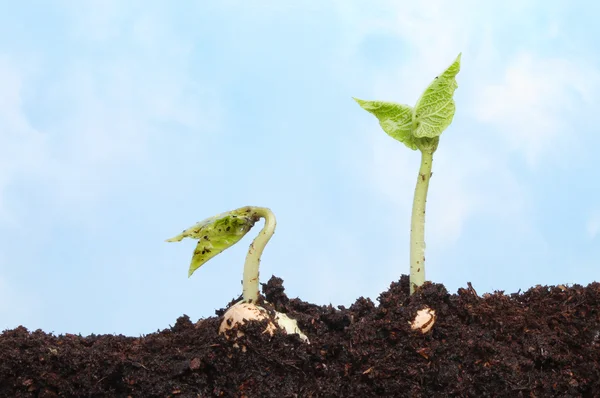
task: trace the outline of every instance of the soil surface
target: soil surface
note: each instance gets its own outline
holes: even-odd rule
[[[524,293],[508,295],[501,292],[479,296],[471,286],[451,296],[442,285],[426,283],[414,296],[409,296],[408,277],[404,276],[378,297],[378,304],[360,297],[350,308],[315,305],[286,297],[281,279],[274,277],[263,287],[264,298],[277,310],[297,319],[300,327],[310,340],[308,345],[295,336],[276,331],[273,337],[263,333],[266,323],[252,322],[240,327],[245,334],[233,342],[234,328],[229,339],[217,333],[224,310],[217,311],[217,315],[194,323],[184,314],[171,328],[141,337],[128,337],[120,335],[51,335],[40,330],[32,332],[23,327],[4,331],[0,336],[0,397],[316,397],[600,397],[600,284],[548,287],[538,286]],[[435,310],[437,317],[431,330],[426,334],[412,330],[410,323],[425,305]]]

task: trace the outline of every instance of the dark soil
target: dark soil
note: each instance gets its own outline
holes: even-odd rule
[[[600,284],[533,288],[522,294],[505,295],[501,292],[479,297],[471,286],[451,296],[440,284],[426,284],[416,295],[408,296],[408,278],[404,277],[379,296],[379,305],[361,297],[349,308],[313,305],[285,295],[281,279],[273,277],[263,288],[266,298],[277,310],[297,319],[301,328],[310,338],[310,345],[301,342],[297,336],[278,332],[272,337],[262,333],[266,324],[251,323],[240,328],[246,333],[236,342],[246,348],[246,353],[218,333],[220,317],[210,317],[193,324],[185,314],[169,329],[142,337],[53,335],[39,331],[31,332],[23,327],[5,331],[0,336],[0,397],[7,397],[337,397],[450,397],[600,397]],[[412,331],[409,323],[425,304],[436,310],[437,320],[428,334]]]

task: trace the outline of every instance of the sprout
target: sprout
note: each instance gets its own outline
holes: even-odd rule
[[[274,233],[276,225],[276,218],[269,208],[247,206],[232,211],[226,212],[204,220],[189,228],[173,238],[167,240],[167,242],[177,242],[187,237],[198,240],[198,244],[194,252],[188,273],[188,277],[209,260],[241,240],[260,218],[265,218],[265,225],[258,235],[250,245],[244,266],[243,281],[243,302],[254,303],[258,300],[259,288],[259,268],[261,256],[266,245]]]
[[[377,117],[383,130],[393,138],[403,143],[409,148],[413,150],[419,149],[421,153],[421,162],[414,195],[411,222],[410,253],[410,293],[414,292],[415,288],[421,286],[425,280],[425,245],[424,232],[426,201],[432,166],[433,154],[437,149],[440,135],[452,122],[455,112],[454,92],[458,86],[455,78],[460,70],[460,63],[461,53],[453,63],[440,75],[435,78],[419,99],[414,108],[407,105],[380,101],[366,101],[354,98],[361,107]]]
[[[180,234],[166,241],[169,242],[178,242],[185,238],[197,239],[198,243],[192,258],[188,273],[188,277],[209,260],[241,240],[260,218],[265,218],[265,225],[250,245],[244,266],[243,279],[243,299],[228,309],[218,332],[223,333],[238,324],[242,324],[249,320],[262,320],[271,317],[268,324],[273,325],[272,320],[289,334],[298,334],[303,341],[308,342],[308,338],[298,328],[296,321],[277,311],[272,318],[265,309],[256,305],[259,294],[259,268],[261,256],[266,245],[274,234],[276,223],[275,217],[269,208],[247,206],[208,218],[185,230]],[[273,328],[269,326],[266,331],[273,335]]]

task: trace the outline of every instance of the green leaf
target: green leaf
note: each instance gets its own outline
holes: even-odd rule
[[[412,132],[413,124],[413,110],[410,106],[391,102],[377,101],[367,101],[354,98],[355,101],[364,109],[371,113],[378,118],[381,127],[391,137],[403,143],[411,149],[416,150],[417,148]]]
[[[439,137],[444,130],[451,124],[455,113],[455,104],[453,95],[458,85],[455,78],[460,70],[460,64],[461,54],[459,54],[455,61],[440,75],[436,77],[418,100],[414,109],[412,135],[417,138],[426,137],[430,138]]]
[[[194,252],[187,276],[190,276],[200,267],[209,260],[233,245],[240,241],[259,219],[249,206],[227,212],[208,218],[185,230],[180,234],[172,238],[167,240],[167,242],[178,242],[185,238],[198,239],[198,244]]]

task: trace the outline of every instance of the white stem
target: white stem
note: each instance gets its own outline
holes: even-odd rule
[[[259,290],[259,268],[261,256],[266,245],[274,234],[276,223],[275,215],[268,208],[256,207],[252,207],[253,214],[265,220],[265,224],[258,236],[254,239],[249,248],[244,267],[243,278],[243,302],[254,303],[258,300]]]
[[[431,174],[432,166],[433,153],[422,149],[421,164],[415,190],[412,213],[411,222],[410,251],[410,294],[414,293],[415,288],[421,286],[425,281],[425,223],[426,201]]]

